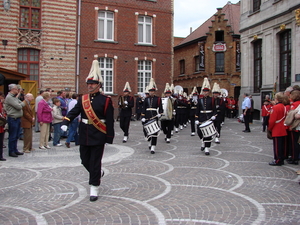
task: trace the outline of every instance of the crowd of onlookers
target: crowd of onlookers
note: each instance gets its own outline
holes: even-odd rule
[[[32,108],[32,103],[34,100],[34,96],[30,93],[24,94],[24,90],[20,85],[14,84],[10,84],[8,87],[9,91],[6,97],[0,91],[0,118],[3,118],[0,122],[0,161],[7,161],[3,156],[3,148],[7,148],[4,144],[4,136],[6,129],[8,132],[8,152],[10,157],[16,157],[35,150],[32,146],[33,138],[33,127],[35,131],[40,133],[39,144],[39,149],[45,150],[51,148],[48,142],[53,141],[53,146],[58,147],[63,146],[60,142],[61,138],[67,138],[65,143],[66,147],[70,148],[70,142],[75,142],[75,145],[79,145],[77,132],[80,118],[79,117],[72,121],[67,132],[63,132],[61,129],[61,124],[67,113],[69,111],[76,105],[78,97],[76,93],[70,93],[63,90],[59,91],[55,95],[52,89],[40,90],[37,97],[35,99],[35,113]],[[23,151],[18,151],[17,146],[18,140],[23,140]]]

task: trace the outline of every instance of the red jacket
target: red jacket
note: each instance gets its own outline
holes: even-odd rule
[[[268,128],[271,132],[272,130],[272,137],[278,137],[287,136],[286,126],[284,126],[284,122],[287,111],[286,107],[281,103],[277,103],[279,104],[274,105],[270,113],[269,123]]]
[[[272,107],[270,104],[268,105],[262,105],[261,114],[261,116],[265,117],[263,116],[269,116],[270,115],[270,111]]]

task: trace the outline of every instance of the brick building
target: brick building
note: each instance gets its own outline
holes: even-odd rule
[[[75,72],[76,26],[77,1],[69,0],[22,0],[18,1],[4,1],[4,5],[1,4],[0,17],[0,65],[1,73],[6,79],[4,85],[0,86],[0,89],[7,91],[7,85],[12,82],[17,83],[25,77],[19,74],[27,74],[26,79],[36,81],[38,88],[52,88],[56,91],[63,89],[67,87],[75,92]]]
[[[79,17],[80,36],[78,41],[79,49],[79,67],[77,75],[79,89],[79,93],[86,93],[85,79],[89,72],[94,55],[99,60],[101,72],[104,79],[104,85],[103,90],[105,94],[112,96],[115,107],[117,105],[118,95],[123,94],[123,89],[127,80],[129,82],[132,90],[132,95],[144,91],[149,82],[151,77],[153,77],[158,87],[158,96],[164,91],[165,83],[172,81],[173,25],[173,0],[166,0],[162,1],[150,0],[87,0],[81,2]]]
[[[214,82],[218,83],[222,89],[226,89],[228,91],[229,95],[238,98],[240,94],[240,71],[241,67],[240,60],[241,55],[240,48],[239,20],[240,18],[240,3],[234,4],[229,2],[222,8],[218,8],[216,13],[182,41],[182,42],[174,47],[174,73],[173,82],[175,86],[178,85],[182,86],[187,95],[191,93],[194,86],[196,86],[199,92],[200,92],[204,78],[207,77],[210,82],[212,88]]]
[[[242,62],[242,80],[241,91],[251,93],[254,100],[254,108],[260,110],[262,102],[266,95],[273,95],[279,91],[283,91],[289,86],[300,85],[300,1],[276,0],[265,1],[255,0],[241,0],[241,20],[240,24],[241,40],[241,48],[243,53]]]

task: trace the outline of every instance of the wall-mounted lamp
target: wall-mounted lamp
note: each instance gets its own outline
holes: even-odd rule
[[[2,44],[4,47],[5,50],[8,43],[8,40],[2,40]]]

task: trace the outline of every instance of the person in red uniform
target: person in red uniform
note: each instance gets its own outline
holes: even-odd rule
[[[227,114],[228,118],[234,118],[235,114],[236,106],[236,102],[233,98],[233,95],[232,97],[231,95],[227,101]]]
[[[298,165],[299,156],[300,150],[300,146],[298,142],[298,140],[300,136],[299,130],[293,130],[289,129],[290,131],[290,140],[289,144],[290,154],[290,158],[287,160],[288,164],[294,164]],[[290,94],[290,98],[291,102],[292,102],[290,106],[290,110],[299,110],[300,108],[300,91],[298,90],[292,90]]]
[[[261,115],[263,119],[262,125],[263,127],[263,132],[267,131],[266,130],[267,125],[268,126],[269,117],[270,115],[270,111],[272,107],[272,106],[268,100],[264,100],[261,110]]]
[[[274,159],[273,161],[269,163],[269,165],[274,166],[280,166],[284,164],[285,154],[286,149],[287,133],[286,128],[284,124],[284,120],[286,116],[287,110],[286,104],[287,105],[289,104],[289,100],[287,96],[285,96],[282,92],[278,92],[275,96],[275,101],[276,105],[274,105],[270,113],[269,123],[268,130],[272,131],[273,143]]]
[[[81,121],[79,127],[79,139],[80,149],[79,147],[81,162],[89,173],[90,197],[90,201],[96,201],[98,198],[98,193],[102,175],[101,171],[102,159],[104,151],[104,147],[106,143],[111,144],[113,143],[114,135],[114,110],[111,98],[100,93],[100,88],[102,87],[103,81],[102,77],[100,73],[99,62],[95,59],[93,62],[89,75],[86,79],[88,93],[79,98],[77,103],[68,113],[62,123],[61,129],[66,132],[67,126],[81,113]]]

